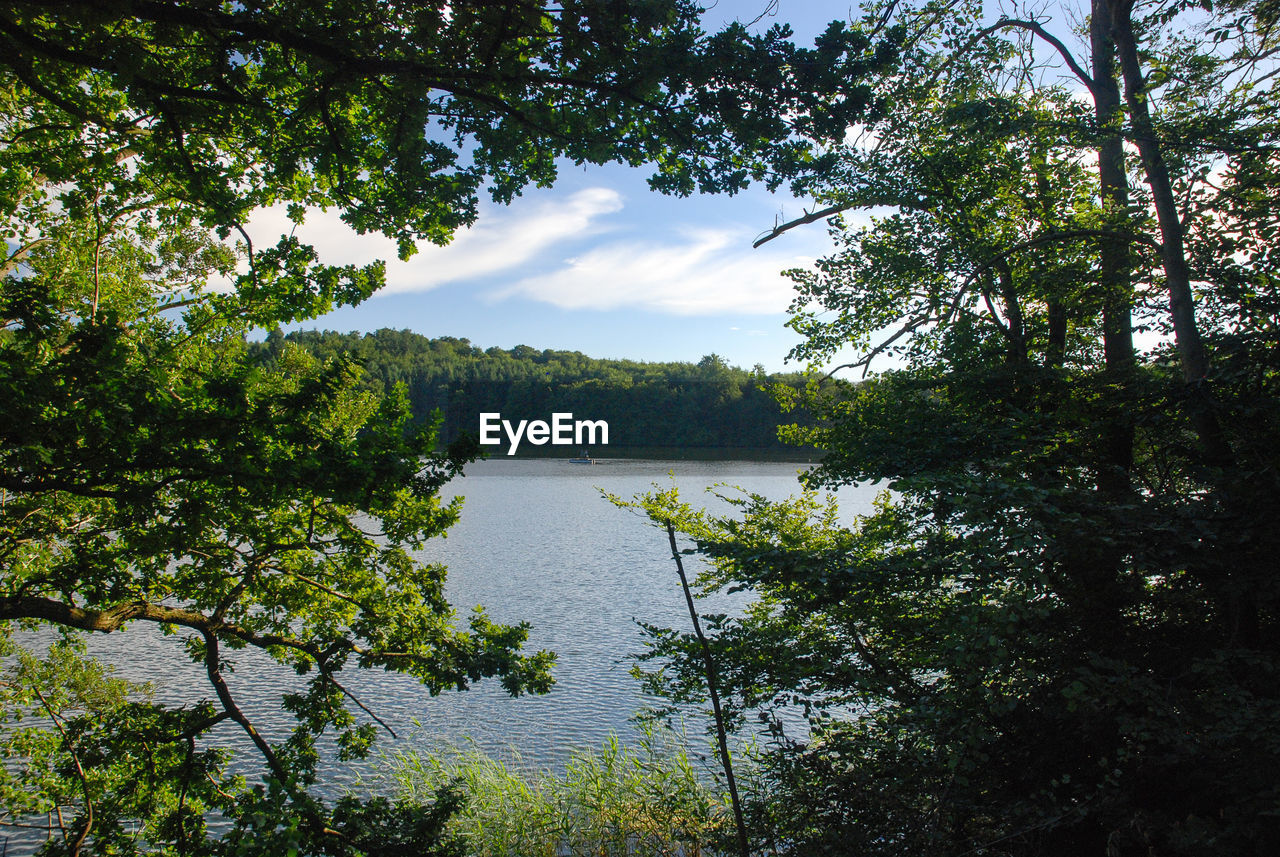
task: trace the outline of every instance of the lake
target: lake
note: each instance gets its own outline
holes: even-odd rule
[[[463,618],[474,604],[483,604],[494,621],[533,623],[528,647],[556,651],[555,688],[545,695],[510,699],[496,682],[481,682],[468,691],[432,697],[417,683],[400,675],[349,670],[343,682],[400,734],[400,739],[380,738],[380,746],[410,745],[426,749],[472,742],[492,754],[517,753],[526,765],[558,770],[575,748],[596,746],[612,731],[626,736],[632,715],[656,701],[644,698],[631,674],[629,658],[643,650],[644,638],[636,620],[688,630],[689,620],[665,534],[635,513],[615,508],[600,496],[599,488],[626,497],[668,483],[671,470],[684,499],[696,505],[720,506],[704,489],[724,482],[777,499],[799,492],[797,469],[807,465],[779,462],[604,460],[593,466],[548,459],[494,459],[474,463],[444,493],[466,498],[461,519],[445,538],[431,542],[420,558],[449,565],[448,597]],[[156,684],[157,698],[170,703],[191,702],[193,692],[210,697],[202,673],[179,652],[180,636],[165,638],[146,627],[93,639],[92,651],[120,666],[120,675]],[[273,740],[281,738],[291,719],[278,709],[281,687],[297,682],[293,674],[254,652],[228,652],[239,667],[228,679],[232,691]],[[868,511],[877,489],[853,486],[840,491],[841,511],[847,516]],[[333,793],[352,783],[360,769],[335,764],[325,767],[326,787]],[[723,613],[741,608],[743,595],[725,597],[706,606]],[[701,741],[703,722],[687,723],[689,738]],[[242,737],[230,727],[219,736],[244,747]]]

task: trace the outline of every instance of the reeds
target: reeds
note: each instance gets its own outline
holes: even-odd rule
[[[465,797],[465,807],[449,821],[449,832],[460,835],[472,857],[696,857],[717,853],[732,841],[733,823],[726,795],[712,786],[684,745],[672,732],[643,726],[634,745],[624,745],[613,735],[598,749],[577,752],[566,765],[563,775],[525,770],[517,757],[501,761],[474,747],[433,755],[408,750],[388,755],[389,772],[401,794],[410,801],[430,801],[441,787],[452,782]]]

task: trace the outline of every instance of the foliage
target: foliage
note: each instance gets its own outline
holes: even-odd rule
[[[215,714],[208,703],[180,712],[151,706],[149,688],[113,677],[101,663],[83,657],[79,642],[70,637],[55,643],[44,661],[18,649],[3,683],[4,757],[3,791],[6,809],[19,817],[46,816],[65,842],[73,842],[86,830],[81,817],[65,817],[63,809],[92,811],[101,830],[112,832],[111,848],[129,847],[125,821],[141,819],[146,826],[139,834],[145,840],[200,841],[205,833],[205,811],[226,807],[227,790],[237,788],[233,780],[219,773],[226,755],[214,748],[197,748],[194,738]]]
[[[315,779],[315,738],[331,728],[344,755],[362,756],[373,737],[373,726],[352,716],[338,674],[345,666],[378,667],[412,674],[435,692],[497,675],[512,693],[546,689],[551,654],[519,654],[528,627],[493,625],[478,611],[460,631],[443,596],[444,568],[415,562],[410,553],[457,518],[456,507],[440,503],[435,493],[471,456],[465,449],[437,454],[430,426],[411,430],[404,396],[377,397],[356,388],[356,368],[342,360],[321,364],[295,348],[269,367],[248,358],[242,324],[196,310],[180,321],[154,311],[170,281],[154,248],[119,238],[96,252],[101,279],[91,320],[80,313],[89,300],[75,257],[89,254],[86,237],[68,231],[30,253],[25,277],[9,280],[7,317],[17,320],[3,344],[3,458],[5,589],[0,607],[7,620],[43,621],[82,631],[111,632],[134,622],[186,633],[188,654],[205,668],[213,701],[190,700],[191,707],[172,709],[143,700],[49,700],[46,714],[58,731],[42,746],[43,769],[59,771],[56,783],[33,767],[8,785],[8,808],[15,814],[49,805],[74,807],[63,845],[72,853],[169,846],[193,854],[206,848],[204,812],[217,810],[242,819],[265,814],[273,828],[293,814],[298,843],[320,835],[324,810],[307,792]],[[269,743],[238,704],[226,652],[248,646],[261,648],[308,679],[303,691],[283,698],[299,725],[285,743]],[[272,786],[254,791],[226,779],[223,752],[195,748],[223,720],[239,725],[262,756]],[[31,694],[44,681],[48,693],[87,667],[56,653],[43,668],[23,659]],[[35,292],[67,302],[59,315],[25,298]],[[143,825],[145,840],[126,833],[135,822]],[[200,277],[189,265],[179,275]]]
[[[310,207],[336,206],[349,225],[397,238],[402,258],[422,239],[441,243],[474,219],[480,192],[506,202],[527,186],[550,184],[560,163],[655,163],[659,189],[733,191],[758,178],[775,185],[808,177],[823,159],[795,133],[834,133],[870,102],[853,83],[863,69],[889,60],[861,35],[834,27],[811,52],[793,47],[783,29],[755,38],[738,26],[710,36],[696,28],[697,8],[687,2],[463,3],[268,2],[13,2],[0,3],[0,228],[7,242],[0,302],[0,618],[6,629],[46,625],[90,634],[140,626],[179,634],[209,683],[180,708],[161,706],[123,687],[103,696],[55,694],[60,675],[91,674],[69,641],[41,665],[22,659],[26,688],[8,696],[29,725],[6,733],[6,748],[31,760],[6,769],[4,798],[10,812],[57,810],[63,834],[42,846],[47,853],[352,853],[385,847],[368,839],[372,826],[391,825],[402,850],[451,847],[436,835],[455,798],[442,793],[437,812],[379,803],[326,807],[314,793],[319,736],[333,734],[343,758],[366,754],[376,729],[338,679],[344,667],[404,671],[437,693],[492,676],[513,694],[547,689],[551,654],[521,652],[526,626],[495,626],[479,610],[459,624],[443,596],[444,568],[416,563],[411,553],[457,517],[436,491],[475,455],[474,446],[438,450],[432,425],[414,425],[404,392],[364,389],[353,361],[284,346],[265,361],[250,353],[244,335],[363,300],[383,283],[383,265],[333,266],[289,234],[255,247],[243,227],[254,211],[278,204],[300,223]],[[298,672],[304,689],[281,697],[298,726],[281,741],[264,736],[238,702],[231,652],[255,647]],[[203,743],[219,723],[237,729],[255,748],[264,778],[250,785],[227,777],[223,755]],[[202,815],[209,810],[229,817],[215,838]],[[25,731],[43,710],[44,738]]]
[[[410,801],[431,799],[443,785],[453,783],[468,798],[465,806],[450,820],[447,830],[464,842],[465,853],[477,857],[505,855],[698,855],[721,846],[733,832],[726,797],[713,790],[677,735],[649,726],[639,732],[637,746],[625,746],[613,735],[597,750],[578,751],[566,764],[563,776],[526,771],[518,758],[508,761],[493,758],[474,748],[445,756],[399,752],[389,757],[390,772],[403,799]]]
[[[529,185],[552,184],[559,162],[656,164],[655,186],[674,192],[739,190],[754,178],[775,184],[813,172],[814,152],[794,131],[830,139],[867,105],[867,93],[857,85],[863,70],[892,58],[861,35],[833,26],[812,50],[795,48],[783,27],[755,37],[738,24],[709,36],[696,26],[700,8],[686,0],[621,4],[584,0],[551,8],[523,2],[389,4],[342,0],[320,4],[286,0],[266,4],[184,3],[15,2],[4,4],[0,54],[7,84],[20,91],[24,122],[9,133],[10,195],[37,176],[52,187],[75,181],[65,196],[87,207],[86,172],[108,172],[113,186],[100,195],[119,204],[141,195],[195,201],[201,223],[231,231],[257,207],[286,203],[299,219],[307,205],[336,206],[359,232],[378,231],[399,238],[402,257],[421,239],[444,243],[456,228],[473,220],[480,190],[505,203]],[[256,280],[270,279],[288,294],[270,296],[263,321],[315,316],[334,298],[347,302],[368,295],[368,283],[285,283],[308,265],[315,251],[284,238],[262,258]]]
[[[494,412],[511,419],[549,419],[553,412],[569,412],[580,418],[606,421],[611,426],[610,447],[740,448],[777,451],[788,449],[778,439],[779,408],[769,390],[779,385],[803,386],[798,374],[766,374],[759,365],[750,372],[728,365],[717,355],[708,355],[696,364],[594,359],[578,352],[538,351],[527,346],[481,349],[468,341],[444,337],[432,340],[409,331],[382,330],[366,335],[305,331],[270,337],[256,347],[271,354],[288,341],[323,359],[343,355],[359,362],[364,370],[364,385],[376,391],[389,391],[403,382],[416,421],[426,422],[440,411],[440,434],[446,441],[477,432],[479,413]],[[534,453],[540,448],[524,444],[521,453]]]
[[[745,616],[724,618],[712,643],[723,692],[739,716],[775,722],[780,740],[766,763],[769,786],[757,809],[758,836],[776,836],[809,853],[1070,854],[1146,855],[1271,854],[1280,842],[1280,792],[1276,788],[1280,599],[1275,576],[1280,368],[1274,319],[1256,312],[1273,301],[1275,209],[1243,201],[1275,198],[1275,103],[1264,31],[1248,13],[1227,12],[1198,23],[1176,6],[1095,3],[1087,96],[1061,88],[1050,65],[1066,54],[1040,19],[986,18],[978,4],[882,10],[908,25],[903,73],[881,80],[879,95],[890,108],[842,153],[825,197],[835,211],[890,205],[873,218],[837,217],[838,253],[797,276],[794,324],[806,337],[800,356],[823,360],[848,343],[889,366],[860,382],[832,380],[809,395],[820,425],[792,432],[827,452],[809,485],[877,482],[890,489],[869,513],[849,522],[809,494],[781,504],[740,497],[738,517],[710,517],[673,502],[663,505],[707,560],[704,586],[750,588],[758,598]],[[651,684],[682,700],[702,697],[701,664],[691,637],[655,628]],[[1108,146],[1116,133],[1135,142],[1140,160]],[[806,728],[788,733],[786,708],[805,714]],[[1104,167],[1115,150],[1123,158],[1118,176]],[[1114,108],[1104,108],[1108,78],[1117,90]]]

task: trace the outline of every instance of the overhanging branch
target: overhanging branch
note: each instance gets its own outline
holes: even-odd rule
[[[802,217],[785,223],[776,225],[753,242],[753,249],[758,248],[769,241],[794,228],[828,218],[857,206],[857,202],[834,205],[818,211],[807,213]]]
[[[1003,18],[978,33],[979,38],[1002,29],[1022,29],[1034,34],[1052,46],[1063,59],[1074,75],[1089,89],[1091,94],[1095,94],[1096,81],[1086,72],[1063,42],[1051,34],[1038,21],[1007,18]]]

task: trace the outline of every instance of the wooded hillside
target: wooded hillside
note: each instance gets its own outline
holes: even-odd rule
[[[730,365],[713,353],[696,363],[678,362],[652,363],[594,358],[575,351],[539,350],[521,344],[509,350],[493,347],[482,349],[464,338],[442,337],[433,339],[405,330],[384,329],[368,334],[319,331],[274,332],[257,347],[262,354],[278,354],[288,341],[324,360],[346,355],[364,367],[364,384],[376,392],[390,391],[397,383],[404,383],[415,420],[425,422],[437,408],[444,417],[440,437],[449,442],[465,431],[477,434],[479,413],[495,412],[510,420],[549,420],[553,412],[569,412],[579,419],[604,420],[610,425],[610,451],[616,454],[642,447],[694,449],[735,449],[804,454],[798,448],[778,440],[779,422],[793,422],[803,415],[782,413],[770,389],[773,385],[803,386],[800,374],[768,374],[758,365],[749,371]],[[521,444],[518,455],[563,454],[563,448]]]

